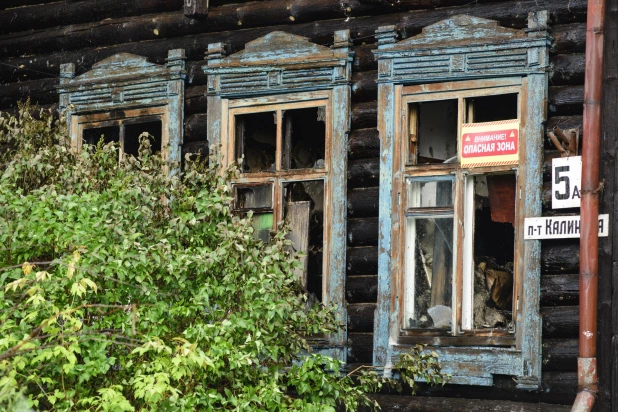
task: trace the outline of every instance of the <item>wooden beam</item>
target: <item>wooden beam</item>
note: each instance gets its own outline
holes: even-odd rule
[[[346,256],[347,260],[347,276],[373,275],[378,273],[378,250],[377,246],[370,246],[368,247],[348,247]]]

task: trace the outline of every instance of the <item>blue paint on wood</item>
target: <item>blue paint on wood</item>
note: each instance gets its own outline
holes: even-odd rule
[[[529,14],[529,26],[527,30],[517,30],[500,27],[495,21],[469,16],[456,16],[427,27],[417,36],[396,43],[396,28],[392,26],[381,27],[375,32],[379,47],[374,53],[378,60],[378,127],[381,139],[378,286],[378,301],[375,315],[374,338],[374,366],[383,367],[386,375],[399,354],[407,350],[405,345],[397,344],[399,334],[397,293],[402,292],[393,288],[393,274],[399,263],[391,258],[392,247],[391,231],[399,225],[393,182],[402,171],[393,169],[395,129],[401,124],[401,114],[395,111],[399,98],[396,85],[417,84],[517,76],[523,79],[522,95],[527,114],[522,118],[523,160],[519,169],[520,194],[525,200],[519,212],[520,219],[541,215],[542,158],[543,123],[545,119],[549,66],[548,51],[551,40],[547,31],[548,12],[538,12]],[[537,389],[540,383],[541,369],[541,323],[539,311],[540,279],[540,242],[519,240],[524,244],[518,251],[523,288],[520,299],[516,348],[481,347],[477,348],[453,347],[432,348],[438,352],[444,368],[455,377],[452,382],[471,385],[491,385],[493,374],[513,375],[517,378],[519,387],[525,389]],[[523,225],[517,224],[518,238],[523,240]]]
[[[345,302],[346,237],[347,191],[347,155],[351,105],[351,66],[353,54],[348,29],[334,33],[334,44],[331,48],[311,43],[307,38],[276,31],[247,43],[244,50],[225,57],[223,43],[209,44],[207,56],[208,64],[202,67],[208,77],[208,142],[218,148],[228,136],[228,123],[227,104],[230,99],[256,98],[258,102],[278,103],[300,101],[308,95],[304,92],[325,91],[331,107],[330,156],[326,181],[326,198],[330,200],[332,221],[324,223],[329,226],[329,236],[323,240],[329,245],[328,268],[326,291],[327,303],[335,305],[337,319],[343,327],[341,333],[329,336],[324,343],[314,347],[315,351],[333,356],[345,362],[347,351],[347,318]]]

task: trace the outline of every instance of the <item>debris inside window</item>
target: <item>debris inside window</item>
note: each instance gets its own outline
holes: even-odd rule
[[[474,268],[473,325],[475,329],[484,328],[507,328],[512,330],[513,290],[514,234],[516,177],[512,173],[501,175],[480,175],[471,177],[474,183]]]
[[[282,146],[282,156],[281,167],[283,170],[313,168],[323,169],[325,156],[325,138],[326,134],[325,125],[325,107],[314,107],[310,108],[284,110],[283,115]]]
[[[458,102],[455,98],[451,100],[444,100],[416,103],[409,105],[409,164],[451,163],[457,160]]]
[[[284,217],[291,229],[290,238],[296,251],[303,252],[306,256],[302,261],[304,268],[304,273],[299,273],[299,277],[303,286],[309,295],[309,300],[315,302],[322,302],[323,241],[324,237],[324,182],[320,180],[304,181],[283,183],[283,203]]]
[[[150,139],[152,154],[161,152],[162,132],[162,122],[159,120],[154,121],[128,124],[123,124],[124,130],[124,153],[137,157],[140,143],[139,142],[139,136],[146,131],[152,138]]]
[[[405,323],[408,328],[450,329],[452,318],[453,247],[453,187],[451,178],[407,179],[406,239]]]
[[[261,240],[265,243],[270,242],[270,233],[273,228],[274,216],[272,204],[272,185],[268,184],[264,185],[252,185],[244,186],[234,185],[235,195],[235,210],[245,215],[252,210],[252,222],[254,230],[254,237]]]
[[[241,169],[244,173],[274,172],[276,164],[277,130],[276,120],[277,118],[276,112],[261,112],[257,113],[244,114],[235,116],[235,140],[236,158],[239,162],[242,157],[243,159]]]

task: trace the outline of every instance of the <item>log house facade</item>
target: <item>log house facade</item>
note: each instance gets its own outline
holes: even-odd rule
[[[400,41],[417,36],[427,26],[461,15],[497,21],[500,27],[521,31],[529,27],[528,12],[547,12],[550,41],[546,107],[534,108],[546,112],[545,130],[581,128],[582,122],[586,1],[569,0],[470,2],[466,0],[403,1],[267,0],[262,1],[196,0],[4,0],[0,6],[0,111],[15,111],[16,101],[30,97],[34,103],[53,108],[66,104],[65,85],[94,69],[96,64],[123,54],[143,57],[139,64],[186,69],[172,81],[183,83],[179,91],[167,94],[171,106],[180,95],[176,119],[181,119],[168,136],[175,134],[182,153],[207,152],[217,110],[208,68],[218,52],[211,45],[220,44],[220,59],[244,51],[248,44],[277,31],[306,38],[308,42],[332,51],[342,44],[335,32],[350,30],[345,45],[353,54],[344,79],[339,86],[343,97],[348,89],[349,99],[332,110],[341,120],[341,130],[350,132],[342,140],[347,158],[336,166],[344,166],[345,192],[333,192],[333,205],[346,206],[342,213],[345,243],[334,245],[346,262],[329,257],[344,273],[338,286],[348,329],[333,346],[341,348],[349,365],[372,364],[376,357],[376,310],[378,302],[380,259],[380,201],[384,161],[378,122],[383,113],[379,110],[380,70],[375,55],[385,26],[394,26],[390,39]],[[384,410],[437,411],[449,410],[510,411],[568,411],[577,391],[578,297],[579,246],[577,240],[549,240],[540,242],[537,321],[540,332],[537,385],[522,385],[511,372],[491,374],[491,380],[450,383],[443,388],[423,387],[417,395],[386,393],[375,396]],[[603,141],[601,178],[606,180],[601,202],[601,213],[610,213],[610,236],[600,241],[599,352],[599,412],[618,409],[618,363],[613,355],[618,352],[618,279],[613,256],[618,254],[614,240],[618,224],[613,216],[616,187],[615,149],[618,142],[618,120],[610,113],[618,107],[616,82],[618,17],[618,1],[607,0]],[[535,151],[542,160],[542,216],[561,214],[551,209],[551,159],[560,155],[545,135],[542,146]],[[308,87],[298,93],[316,91]]]

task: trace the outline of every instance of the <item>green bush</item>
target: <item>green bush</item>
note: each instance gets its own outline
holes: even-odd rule
[[[115,144],[87,147],[78,155],[71,151],[65,126],[48,111],[36,112],[24,105],[18,117],[3,115],[0,119],[0,329],[0,408],[7,410],[56,410],[129,411],[144,410],[333,411],[338,405],[354,411],[360,404],[375,406],[365,393],[392,381],[380,379],[375,372],[362,370],[344,376],[339,361],[311,353],[305,338],[314,333],[330,333],[339,329],[331,309],[320,305],[307,310],[306,297],[292,274],[299,261],[290,251],[284,231],[276,232],[267,246],[254,238],[250,220],[230,213],[229,181],[236,171],[221,172],[214,162],[187,159],[182,173],[166,173],[178,165],[166,165],[159,155],[150,153],[147,136],[142,136],[139,159],[130,157],[119,163]],[[402,361],[402,374],[411,386],[419,378],[442,384],[448,377],[442,373],[434,355],[423,354],[419,352]]]

